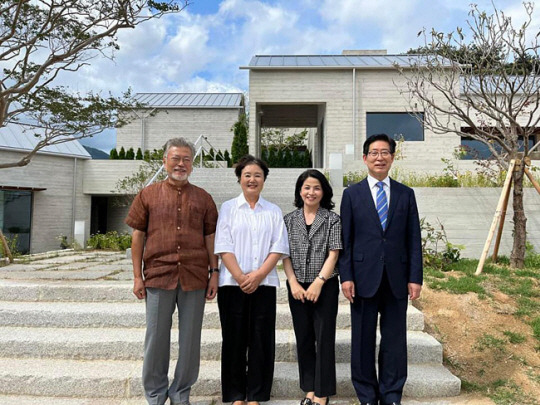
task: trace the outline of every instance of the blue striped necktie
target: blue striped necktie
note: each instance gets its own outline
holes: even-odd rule
[[[383,231],[386,229],[387,222],[388,206],[387,198],[386,194],[384,190],[384,183],[381,181],[376,184],[379,188],[377,192],[376,199],[376,207],[380,220]]]

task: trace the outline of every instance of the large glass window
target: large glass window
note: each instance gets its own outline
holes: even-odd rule
[[[488,159],[492,157],[492,154],[488,146],[484,143],[480,141],[474,139],[470,137],[461,137],[461,145],[465,153],[464,154],[461,159],[466,160],[484,159]],[[493,146],[496,151],[500,152],[502,149],[500,145],[496,143],[493,143]],[[524,143],[522,138],[517,142],[520,142],[519,150],[523,150]],[[529,148],[532,148],[534,145],[534,139],[529,138]]]
[[[418,118],[407,113],[378,113],[367,113],[366,122],[367,137],[376,134],[385,133],[397,141],[401,139],[408,141],[424,141],[424,134],[423,127]],[[423,113],[417,113],[417,114],[423,121]]]
[[[5,236],[12,240],[16,240],[17,251],[24,254],[30,252],[30,237],[31,219],[32,193],[29,191],[22,191],[0,190],[0,227]]]

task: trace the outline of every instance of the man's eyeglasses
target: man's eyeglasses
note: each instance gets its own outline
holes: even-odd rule
[[[169,158],[167,158],[175,164],[178,164],[181,160],[184,164],[188,164],[191,162],[191,158],[189,157],[183,157],[183,158],[178,156],[174,156]]]
[[[384,158],[389,157],[391,154],[392,153],[388,150],[382,150],[380,151],[374,150],[368,152],[368,156],[375,158],[379,156],[379,155]]]

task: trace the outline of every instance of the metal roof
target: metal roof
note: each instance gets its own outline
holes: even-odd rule
[[[9,123],[5,126],[0,128],[0,150],[27,151],[32,150],[39,141],[39,138],[34,135],[44,131],[39,128],[30,128],[17,124]],[[58,144],[47,146],[41,149],[38,153],[45,154],[58,155],[88,159],[92,158],[85,148],[76,140],[74,140]]]
[[[243,93],[135,93],[134,98],[139,102],[145,104],[149,107],[172,108],[234,108],[238,109],[243,107]]]
[[[255,55],[251,60],[248,66],[241,67],[241,69],[266,69],[279,68],[320,69],[326,68],[333,69],[374,68],[394,68],[395,64],[402,66],[422,65],[426,63],[427,59],[425,55],[414,55],[409,55]],[[441,62],[447,66],[451,66],[452,62],[447,59],[441,58]],[[430,56],[431,61],[434,56]]]

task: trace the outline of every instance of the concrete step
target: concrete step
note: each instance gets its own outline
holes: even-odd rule
[[[135,302],[131,303],[123,302],[94,302],[90,303],[72,302],[22,302],[0,301],[0,326],[25,327],[43,327],[78,328],[101,327],[140,328],[145,327],[145,309],[144,302]],[[205,315],[202,328],[209,329],[219,329],[220,325],[218,309],[215,301],[205,305]],[[407,315],[408,330],[422,331],[424,327],[424,315],[414,307],[409,304]],[[277,304],[276,329],[292,329],[290,310],[287,304]],[[350,328],[350,305],[341,303],[338,308],[337,329],[345,329]],[[174,315],[172,320],[177,321]]]
[[[132,293],[133,285],[131,281],[97,281],[89,280],[83,283],[65,282],[42,280],[37,281],[5,280],[0,280],[0,301],[41,301],[90,302],[137,302],[138,300]],[[285,286],[285,280],[281,279],[281,287],[277,289],[277,302],[283,304],[288,303],[287,290]],[[342,293],[339,294],[339,303],[345,304],[348,302]]]
[[[0,357],[41,358],[90,360],[142,360],[145,329],[140,328],[84,328],[76,329],[54,328],[35,328],[5,327],[0,330]],[[442,363],[442,347],[438,341],[426,333],[412,330],[408,335],[408,359],[410,364],[429,363]],[[296,342],[293,330],[276,330],[276,361],[283,362],[296,362]],[[202,329],[201,358],[205,360],[219,360],[221,353],[221,331],[213,329]],[[336,362],[350,362],[350,330],[336,330]],[[177,358],[178,345],[177,340],[177,333],[173,330],[171,337],[171,358]]]
[[[1,358],[0,379],[0,392],[4,395],[23,395],[52,397],[107,398],[127,398],[143,396],[141,383],[142,365],[140,361],[88,361],[41,359],[23,359]],[[404,390],[404,396],[417,398],[428,397],[445,397],[459,395],[460,381],[440,364],[425,364],[417,365],[411,364],[409,368],[409,375]],[[298,385],[298,372],[296,363],[276,362],[272,394],[274,398],[283,398],[298,397],[302,395]],[[216,361],[202,361],[199,378],[192,390],[193,396],[220,396],[220,363]],[[354,390],[350,381],[350,364],[338,362],[337,367],[338,396],[354,397]],[[174,371],[173,363],[170,368],[170,376]]]
[[[0,395],[0,404],[5,405],[34,405],[38,404],[43,405],[147,405],[145,398],[116,399],[112,398],[79,398],[57,397],[43,397],[10,395]],[[402,401],[402,405],[479,405],[478,402],[473,402],[467,397],[454,397],[450,398],[417,398],[411,399],[405,397]],[[189,402],[193,405],[222,405],[221,397],[191,397]],[[266,405],[298,405],[301,397],[291,399],[272,399],[264,404]],[[337,397],[332,397],[331,402],[334,405],[353,405],[358,403],[357,398]],[[493,404],[493,402],[482,401],[483,405]]]

